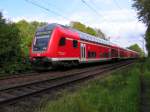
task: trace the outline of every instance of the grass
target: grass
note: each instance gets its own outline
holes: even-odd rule
[[[83,87],[79,90],[74,93],[71,94],[67,93],[64,94],[63,97],[55,101],[51,101],[47,103],[45,107],[38,109],[39,112],[137,112],[139,111],[140,97],[140,71],[136,65],[133,69],[129,68],[129,69],[118,71],[120,72],[115,72],[109,76],[102,79],[98,79],[94,81],[89,82],[87,85]]]
[[[142,101],[140,102],[142,102],[141,109],[142,112],[150,112],[150,59],[147,59],[141,66],[142,70],[141,68],[142,73],[141,76],[142,86],[141,84],[142,90],[141,97]]]

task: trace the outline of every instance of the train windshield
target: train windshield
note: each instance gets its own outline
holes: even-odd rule
[[[51,32],[53,31],[50,31],[46,32],[37,32],[35,36],[35,39],[33,45],[33,51],[45,51],[47,49],[48,45],[51,35]]]

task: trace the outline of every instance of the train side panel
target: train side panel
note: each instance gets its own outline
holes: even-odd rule
[[[76,59],[74,60],[79,60],[80,54],[80,44],[78,34],[70,31],[68,30],[60,29],[60,33],[61,32],[58,38],[58,41],[56,43],[54,42],[52,43],[56,44],[57,44],[56,58],[59,58],[63,60],[72,60]]]

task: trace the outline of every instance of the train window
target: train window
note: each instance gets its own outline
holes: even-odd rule
[[[92,52],[92,57],[96,57],[96,52]]]
[[[66,44],[66,40],[65,37],[61,37],[60,41],[59,42],[59,46],[64,46]]]
[[[109,55],[106,51],[104,54],[104,58],[108,58]]]
[[[115,49],[111,49],[111,53],[112,57],[117,57],[118,55],[118,51]]]
[[[94,57],[94,52],[91,53],[92,57]]]
[[[73,47],[76,48],[78,47],[78,41],[77,40],[73,40]]]
[[[101,51],[99,55],[101,57],[103,57],[103,53]]]
[[[96,52],[92,52],[88,51],[88,58],[92,58],[96,57]]]

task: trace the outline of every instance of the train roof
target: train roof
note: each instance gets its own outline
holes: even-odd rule
[[[110,42],[105,40],[91,35],[81,32],[77,30],[78,33],[81,39],[84,40],[90,41],[102,44],[107,45],[114,45],[114,44]]]
[[[56,23],[50,23],[52,24],[48,24],[38,28],[37,31],[38,32],[42,32],[51,30],[55,28],[58,24]]]
[[[80,37],[80,39],[84,40],[98,43],[111,46],[114,46],[119,47],[117,45],[112,43],[112,42],[102,39],[99,37],[93,36],[91,35],[80,31],[69,27],[68,26],[60,25],[63,27],[69,29],[78,33]]]
[[[138,52],[131,50],[127,48],[125,49],[127,50],[135,53],[139,53]]]

